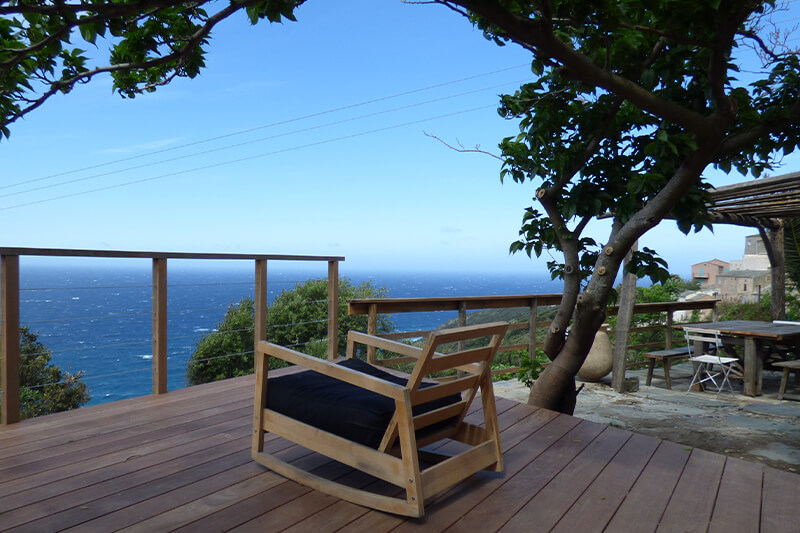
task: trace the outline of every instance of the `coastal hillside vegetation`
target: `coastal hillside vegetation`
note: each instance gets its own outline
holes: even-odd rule
[[[51,351],[38,340],[38,334],[31,332],[27,326],[22,326],[20,331],[20,416],[24,419],[79,408],[91,399],[90,393],[86,384],[79,379],[83,376],[83,371],[72,374],[51,363]]]
[[[248,297],[230,305],[224,317],[214,332],[205,335],[198,341],[196,349],[189,361],[187,375],[190,384],[198,384],[250,374],[254,372],[254,301]],[[269,307],[267,321],[267,340],[321,358],[327,357],[327,279],[309,279],[278,295]],[[364,315],[349,316],[347,310],[347,300],[353,299],[386,297],[388,291],[385,287],[378,288],[368,281],[355,285],[347,278],[339,279],[338,336],[337,354],[344,355],[348,330],[366,331],[368,318]],[[388,333],[394,328],[389,316],[378,315],[378,333]],[[270,368],[285,366],[283,361],[271,357]]]

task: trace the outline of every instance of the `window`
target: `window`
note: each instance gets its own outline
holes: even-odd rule
[[[701,277],[704,273],[704,269],[705,268],[701,267],[699,269],[699,275],[701,275]]]

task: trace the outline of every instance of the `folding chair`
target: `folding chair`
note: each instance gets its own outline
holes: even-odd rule
[[[720,335],[720,331],[702,328],[683,327],[687,344],[691,346],[696,342],[702,343],[704,352],[706,352],[705,346],[710,345],[714,353],[703,353],[689,358],[695,366],[695,371],[689,389],[690,392],[696,383],[702,388],[704,383],[711,382],[717,390],[717,394],[721,393],[726,384],[731,392],[734,393],[732,386],[729,379],[733,365],[739,359],[734,357],[724,357],[720,355],[723,344]],[[696,349],[694,353],[700,353]],[[722,381],[717,382],[718,378]]]
[[[491,363],[507,329],[506,322],[434,331],[422,348],[352,331],[348,334],[346,358],[338,363],[329,362],[263,341],[258,344],[256,362],[256,386],[252,454],[254,460],[280,474],[310,487],[358,504],[397,514],[418,517],[424,515],[424,500],[481,470],[503,471],[503,464],[496,410],[491,379]],[[403,495],[399,498],[372,490],[346,485],[281,459],[278,455],[267,453],[264,443],[269,432],[399,487]],[[401,377],[356,358],[356,345],[363,345],[402,355],[392,360],[415,363],[410,376]],[[269,357],[277,357],[309,370],[268,379]],[[482,427],[465,422],[464,417],[479,388],[485,422]],[[422,378],[451,369],[460,371],[453,379],[436,383]],[[464,341],[468,348],[450,353],[439,353],[440,345]],[[459,442],[433,450],[419,449],[448,438]]]

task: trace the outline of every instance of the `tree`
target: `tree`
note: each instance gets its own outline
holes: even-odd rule
[[[551,362],[531,389],[530,403],[565,412],[573,412],[576,394],[574,379],[606,314],[606,306],[614,294],[613,284],[625,256],[637,239],[665,218],[674,218],[684,234],[723,220],[707,213],[709,183],[702,174],[709,167],[756,175],[775,166],[778,154],[796,151],[800,137],[800,82],[798,54],[768,40],[763,30],[775,8],[772,1],[689,2],[685,0],[496,2],[438,1],[468,17],[498,44],[516,43],[532,51],[535,80],[501,101],[501,114],[520,120],[520,134],[500,143],[504,160],[501,178],[536,182],[539,208],[530,207],[524,215],[520,238],[510,249],[540,255],[546,250],[562,252],[563,259],[549,262],[550,272],[564,280],[563,302],[545,340],[544,350]],[[651,249],[634,252],[629,268],[639,276],[649,276],[654,282],[667,279],[666,263]],[[736,78],[749,44],[761,54],[764,68],[747,83]],[[611,217],[609,235],[599,242],[586,235],[587,226],[601,215]]]
[[[776,11],[775,0],[740,0],[696,2],[689,0],[538,0],[430,0],[465,16],[498,44],[516,43],[532,53],[535,80],[502,99],[501,114],[520,121],[520,134],[500,143],[504,161],[501,177],[536,184],[538,208],[531,207],[524,214],[520,238],[510,249],[540,255],[544,250],[564,254],[549,264],[553,274],[564,279],[563,302],[546,338],[544,349],[551,362],[531,390],[530,403],[571,413],[576,401],[575,377],[604,318],[623,259],[635,241],[664,218],[675,218],[681,231],[698,230],[715,222],[755,223],[750,218],[708,214],[709,183],[702,173],[710,167],[756,176],[776,166],[778,156],[796,151],[800,134],[800,65],[797,52],[785,47],[785,35],[771,31],[771,17]],[[294,19],[294,11],[303,1],[277,0],[179,4],[162,0],[134,0],[126,4],[100,0],[83,4],[61,2],[50,5],[30,1],[0,3],[0,75],[3,128],[53,95],[103,72],[111,72],[116,90],[126,97],[150,91],[178,76],[193,77],[203,65],[203,48],[214,25],[239,10],[246,10],[252,21]],[[79,34],[90,43],[106,31],[112,36],[109,66],[87,69],[83,52],[67,42]],[[647,248],[634,253],[629,270],[657,281],[667,279],[666,263]],[[608,215],[612,223],[607,236],[597,241],[586,234],[591,221]],[[744,56],[755,49],[763,64],[756,73],[740,74]],[[210,16],[205,9],[220,8]]]
[[[237,304],[230,305],[223,320],[214,332],[203,336],[189,362],[187,376],[192,385],[249,374],[253,372],[254,366],[253,348],[254,344],[254,304],[252,298],[244,298]],[[268,310],[267,340],[322,358],[327,357],[327,279],[310,279],[277,296]],[[354,286],[347,277],[339,280],[338,339],[337,353],[344,355],[347,331],[352,330],[366,331],[368,318],[362,315],[348,316],[347,299],[374,298],[386,297],[386,288],[376,288],[369,280]],[[388,316],[378,315],[378,332],[384,333],[392,330],[392,324]],[[270,359],[270,369],[285,366],[281,360]]]
[[[87,385],[80,381],[83,371],[71,374],[50,363],[52,354],[49,349],[38,340],[38,334],[30,332],[29,327],[23,326],[20,330],[20,378],[21,396],[20,414],[22,419],[79,408],[91,399]]]
[[[45,2],[36,0],[0,1],[0,138],[9,135],[9,125],[41,105],[55,94],[70,92],[76,85],[84,83],[104,73],[113,77],[113,89],[125,98],[151,91],[179,77],[194,78],[204,65],[206,45],[215,26],[237,12],[244,11],[253,23],[265,18],[270,21],[295,20],[293,10],[305,0],[233,0],[226,2],[199,0],[187,3],[168,0],[101,0],[89,2]],[[107,46],[108,57],[99,59],[103,40]],[[107,61],[107,65],[89,66],[92,60]],[[95,48],[91,60],[85,49]]]
[[[784,249],[784,254],[786,274],[789,278],[796,289],[800,289],[800,219],[790,219],[785,220]]]

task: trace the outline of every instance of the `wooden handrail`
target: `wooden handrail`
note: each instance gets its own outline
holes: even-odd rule
[[[529,354],[542,344],[536,342],[536,328],[548,327],[551,322],[537,320],[538,306],[557,305],[561,302],[561,294],[530,294],[522,295],[415,298],[357,299],[348,300],[348,314],[353,315],[368,315],[368,334],[377,335],[377,314],[440,311],[458,311],[458,325],[466,325],[466,310],[530,307],[530,318],[526,324],[512,324],[511,329],[529,329],[529,341],[527,345],[520,344],[501,346],[499,352],[527,349]],[[665,329],[665,348],[672,348],[672,335],[673,313],[677,311],[711,310],[715,317],[717,300],[702,300],[691,302],[660,302],[634,304],[633,314],[666,313],[666,320],[664,325],[631,328],[629,334],[644,331]],[[387,338],[398,339],[428,336],[432,331],[397,332],[380,335]],[[608,306],[606,313],[610,316],[618,314],[618,306]],[[499,369],[493,373],[507,373],[517,369]],[[615,330],[610,330],[609,334],[613,335]],[[370,354],[374,360],[374,352]],[[656,345],[652,343],[643,346]]]
[[[20,248],[0,247],[0,312],[2,316],[0,346],[0,388],[0,401],[2,405],[0,412],[0,424],[5,425],[20,421],[19,285],[19,256],[32,256],[106,258],[131,258],[150,259],[152,263],[152,334],[153,394],[167,393],[167,260],[172,259],[217,260],[246,260],[255,262],[255,343],[266,339],[267,261],[295,261],[328,262],[328,358],[335,359],[338,343],[338,263],[344,261],[344,257],[332,256],[226,253],[205,253],[37,248]]]

